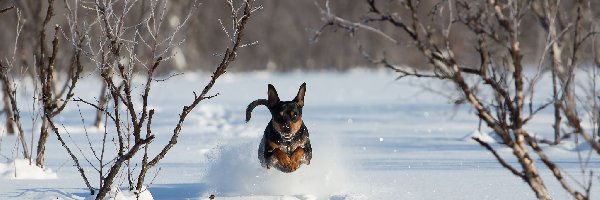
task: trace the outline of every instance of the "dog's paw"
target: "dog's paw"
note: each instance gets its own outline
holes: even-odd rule
[[[300,164],[293,164],[290,168],[290,172],[294,172],[295,171],[299,168]]]
[[[276,163],[280,163],[278,164],[285,168],[290,168],[292,163],[292,161],[288,155],[284,152],[278,149],[277,149],[273,151],[275,157]]]
[[[304,150],[304,149],[299,147],[295,149],[291,156],[291,158],[292,162],[299,165],[305,157]]]
[[[278,161],[277,157],[274,156],[276,155],[273,155],[267,158],[266,159],[264,167],[267,167],[265,168],[270,169],[278,165],[279,162]]]
[[[302,161],[303,164],[310,165],[310,160],[309,160],[305,158],[303,158]]]

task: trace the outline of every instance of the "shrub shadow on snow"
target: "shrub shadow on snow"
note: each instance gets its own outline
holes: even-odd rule
[[[78,200],[83,199],[80,195],[74,194],[70,194],[58,188],[37,188],[35,189],[26,189],[14,196],[9,197],[12,199],[27,199],[50,200],[61,199],[66,200]],[[86,194],[89,195],[89,193]]]
[[[201,195],[207,192],[208,188],[207,184],[201,183],[188,183],[186,184],[160,184],[151,186],[149,189],[154,199],[167,200],[193,199],[197,199]],[[207,198],[208,196],[204,197]]]

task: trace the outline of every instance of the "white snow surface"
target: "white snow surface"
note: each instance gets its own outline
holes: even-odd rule
[[[485,127],[478,133],[478,119],[468,106],[454,106],[443,96],[423,91],[422,87],[437,88],[442,91],[452,91],[452,85],[434,80],[396,79],[396,75],[386,70],[354,70],[347,72],[306,72],[274,73],[270,72],[228,73],[218,81],[211,94],[220,93],[216,97],[204,101],[188,116],[177,144],[155,168],[151,169],[147,177],[147,188],[140,199],[207,199],[212,194],[218,199],[329,199],[333,200],[380,199],[535,199],[535,195],[523,181],[498,164],[493,155],[469,138],[475,136],[485,139],[511,164],[517,166],[510,150],[493,141],[493,132]],[[309,129],[313,151],[313,158],[310,165],[303,165],[296,172],[287,173],[261,168],[257,156],[258,143],[270,118],[267,108],[257,106],[249,123],[244,122],[246,106],[253,100],[267,97],[267,84],[273,84],[282,100],[293,100],[302,81],[307,83],[303,120]],[[50,135],[46,149],[46,166],[42,175],[31,175],[51,179],[10,178],[9,174],[14,174],[14,160],[19,165],[21,155],[17,137],[13,135],[0,134],[0,199],[92,199],[72,161],[54,135]],[[169,140],[182,106],[189,104],[194,96],[193,91],[200,92],[211,74],[198,72],[172,77],[166,81],[154,82],[148,106],[156,110],[152,125],[156,139],[150,146],[150,156],[155,155]],[[55,119],[68,144],[79,157],[84,153],[90,162],[80,159],[92,185],[97,188],[99,181],[98,175],[90,164],[99,167],[89,147],[89,142],[96,148],[101,147],[103,128],[93,128],[94,109],[89,106],[71,102],[64,112]],[[568,140],[555,147],[543,146],[546,151],[570,177],[581,177],[578,154],[585,156],[590,151],[590,147]],[[31,124],[31,97],[26,94],[32,89],[25,84],[19,84],[20,98],[27,142],[31,140],[31,133],[39,131],[39,120]],[[541,137],[552,138],[552,114],[549,110],[540,112],[527,128]],[[75,95],[93,103],[100,90],[98,80],[93,75],[82,78]],[[555,199],[571,199],[540,162],[541,174]],[[135,194],[127,190],[127,176],[120,175],[111,193],[114,200],[135,199]],[[552,92],[548,90],[538,89],[534,99],[548,99]],[[600,162],[593,156],[587,167],[599,171]],[[107,155],[114,155],[114,145],[109,142],[108,146]],[[592,196],[600,196],[600,190],[592,189]],[[36,170],[24,169],[32,174]],[[138,86],[145,82],[139,79]]]
[[[473,138],[477,138],[482,141],[488,143],[496,143],[496,139],[492,136],[489,133],[478,130],[474,130],[472,133],[465,136],[463,138],[464,141],[476,143],[477,142],[473,140]],[[491,133],[494,134],[494,132]]]
[[[9,163],[0,163],[0,178],[3,179],[56,179],[57,175],[50,169],[43,169],[35,165],[34,161],[31,165],[29,160],[17,159]]]
[[[153,197],[149,191],[146,187],[143,188],[141,193],[137,194],[137,191],[123,191],[118,187],[112,187],[108,194],[106,196],[103,200],[153,200]],[[96,197],[91,195],[87,197],[86,196],[85,200],[92,200]]]

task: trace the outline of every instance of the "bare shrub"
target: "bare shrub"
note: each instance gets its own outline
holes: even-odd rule
[[[231,28],[222,27],[230,43],[220,56],[220,60],[209,81],[199,93],[193,92],[193,100],[182,108],[169,140],[156,155],[150,155],[148,150],[156,137],[152,130],[154,109],[149,108],[148,104],[153,83],[157,81],[156,76],[160,67],[173,58],[173,49],[184,43],[186,38],[182,36],[181,32],[200,5],[197,1],[190,2],[189,8],[176,28],[170,32],[165,32],[161,26],[165,26],[169,0],[134,1],[90,1],[65,1],[70,27],[70,42],[80,55],[95,67],[106,87],[107,103],[77,98],[73,101],[91,106],[101,112],[103,117],[107,119],[102,136],[102,143],[100,147],[89,144],[91,155],[87,155],[80,151],[81,155],[72,151],[70,146],[64,139],[64,133],[54,121],[51,113],[45,111],[45,118],[60,142],[73,160],[92,195],[97,191],[88,180],[89,172],[85,172],[80,162],[84,161],[91,165],[100,179],[96,199],[103,199],[115,184],[119,178],[125,175],[130,190],[140,193],[144,190],[146,176],[149,170],[157,165],[167,154],[176,143],[186,118],[201,101],[217,96],[208,94],[219,77],[225,73],[228,67],[235,59],[240,48],[246,46],[242,40],[246,26],[252,12],[256,11],[259,7],[254,7],[254,0],[248,0],[237,3],[231,0],[225,2],[231,9]],[[84,19],[78,16],[82,9],[91,13],[90,18]],[[142,76],[146,79],[141,85],[134,83],[133,78]],[[141,6],[146,10],[140,14],[131,11]],[[106,148],[116,147],[116,152],[112,155]],[[109,141],[114,137],[114,142]]]
[[[67,71],[67,79],[64,83],[60,83],[56,77],[56,65],[66,63],[58,60],[58,54],[60,50],[59,41],[60,26],[56,25],[53,29],[52,40],[50,44],[46,41],[48,25],[54,14],[54,0],[49,0],[44,19],[40,24],[41,28],[37,29],[36,21],[26,23],[22,19],[22,9],[16,8],[17,21],[15,41],[13,53],[12,57],[4,60],[5,64],[1,64],[0,77],[3,87],[2,91],[7,117],[6,126],[8,131],[10,131],[14,121],[18,131],[24,158],[32,160],[33,156],[29,148],[33,151],[33,146],[37,147],[35,157],[35,164],[40,167],[44,167],[45,147],[48,135],[47,125],[46,121],[42,119],[42,124],[37,142],[37,145],[33,145],[35,136],[31,135],[31,144],[28,145],[22,126],[22,121],[20,113],[20,106],[17,101],[16,96],[17,88],[13,87],[17,84],[17,78],[12,76],[16,75],[20,76],[20,82],[25,81],[25,76],[30,75],[33,81],[34,93],[33,97],[40,106],[32,105],[32,110],[36,110],[39,108],[41,113],[47,113],[51,118],[63,111],[69,101],[74,96],[73,91],[79,78],[82,68],[80,60],[80,53],[76,48],[71,57],[67,56],[62,57],[71,61],[70,65],[61,67]],[[29,32],[28,34],[39,31],[38,45],[34,45],[34,49],[32,50],[35,63],[31,66],[26,62],[21,62],[17,53],[22,48],[19,42],[22,41],[21,35],[23,31]],[[32,126],[43,116],[32,116]],[[56,84],[62,84],[61,88],[57,89]]]
[[[566,135],[573,133],[587,142],[596,154],[600,153],[600,146],[594,139],[594,134],[582,126],[582,106],[577,106],[578,100],[575,88],[575,76],[581,73],[579,68],[581,52],[594,47],[589,41],[596,37],[597,33],[594,21],[599,20],[592,13],[592,1],[468,1],[452,0],[435,3],[415,0],[399,1],[384,1],[366,0],[368,11],[358,23],[336,16],[331,10],[328,2],[323,5],[319,5],[324,23],[315,34],[317,39],[329,27],[346,30],[351,36],[362,32],[383,38],[400,48],[409,48],[418,52],[429,65],[427,69],[417,70],[413,68],[396,65],[388,60],[388,55],[374,56],[372,51],[362,49],[364,41],[356,40],[358,48],[366,59],[373,63],[382,65],[398,73],[399,78],[409,77],[442,79],[454,85],[459,96],[454,102],[466,102],[475,110],[478,117],[501,138],[502,145],[512,150],[512,159],[518,160],[518,165],[513,165],[505,161],[506,158],[497,153],[493,146],[477,138],[472,138],[491,152],[502,166],[527,183],[539,199],[552,199],[548,190],[540,174],[540,164],[548,168],[558,183],[575,199],[589,199],[592,182],[591,170],[584,167],[581,171],[583,179],[569,178],[550,156],[545,153],[539,142],[525,126],[529,122],[543,109],[554,107],[555,118],[553,126],[555,130],[555,141],[547,142],[557,144]],[[546,32],[547,37],[540,56],[522,53],[523,39],[527,33],[521,22],[529,18],[535,18]],[[539,102],[534,99],[535,90],[541,87],[552,87],[554,92],[552,99],[546,102]],[[555,84],[542,86],[537,83],[545,71],[551,72]],[[533,75],[525,72],[524,56],[531,60],[537,60]],[[469,53],[478,59],[478,63],[456,57],[456,50]],[[561,126],[562,117],[566,119],[571,130],[565,131]],[[393,25],[396,29],[388,30],[376,28],[381,24]],[[592,98],[588,107],[593,107],[598,99]],[[490,91],[494,98],[488,99],[484,93]],[[470,48],[464,51],[464,44],[470,44]],[[399,40],[398,36],[406,36],[407,40]],[[544,69],[548,61],[550,65],[549,70]]]

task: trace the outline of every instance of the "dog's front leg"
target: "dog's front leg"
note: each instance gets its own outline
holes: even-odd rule
[[[294,151],[291,156],[291,171],[294,171],[299,168],[300,164],[302,164],[302,160],[305,154],[305,152],[303,148],[301,147],[297,147]]]
[[[273,150],[272,161],[273,164],[279,163],[282,167],[289,169],[291,169],[292,163],[291,159],[290,158],[287,153],[278,148]]]

